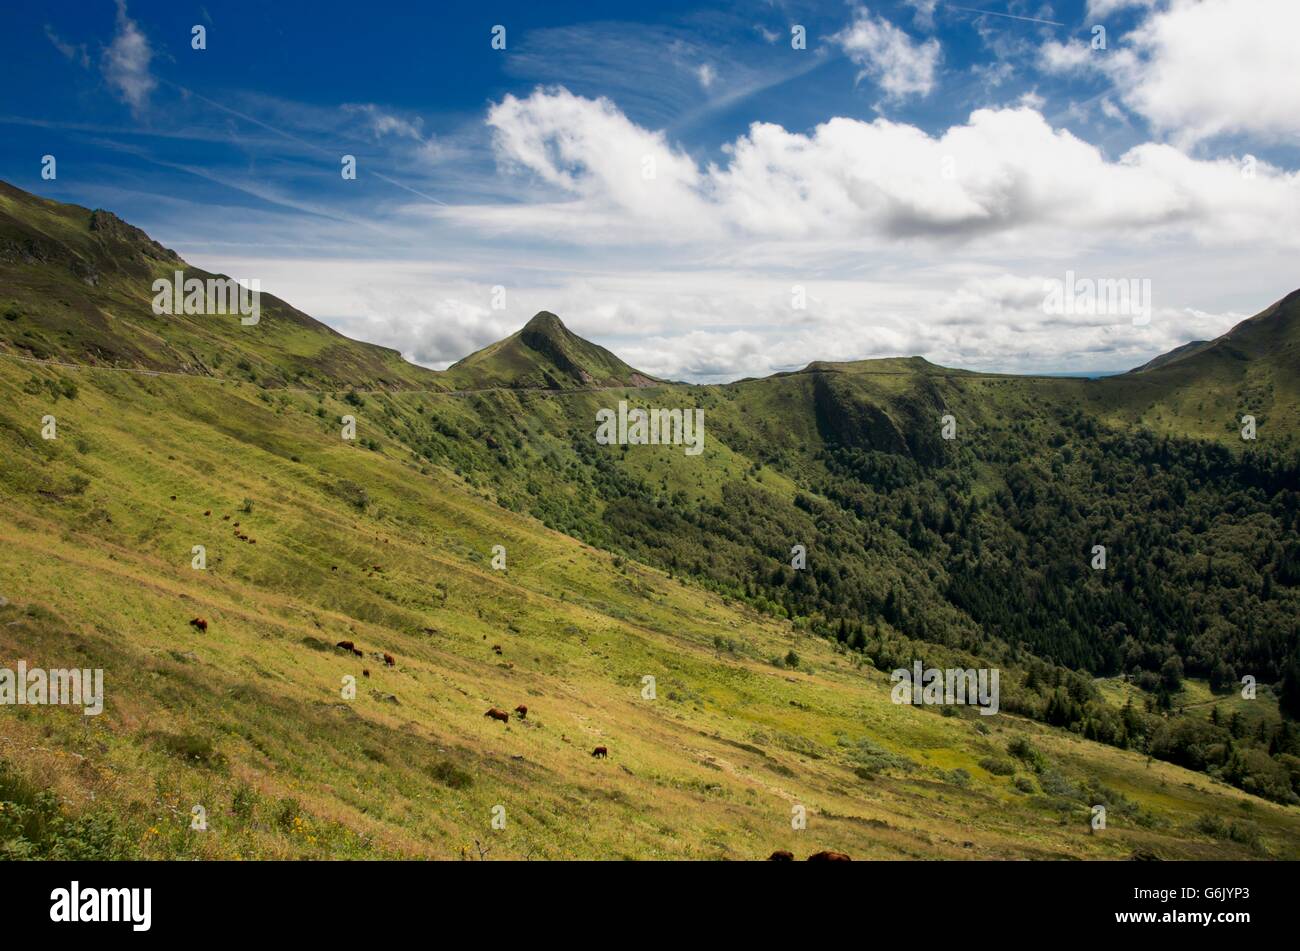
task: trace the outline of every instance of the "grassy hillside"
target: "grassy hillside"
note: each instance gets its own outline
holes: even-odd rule
[[[268,293],[262,292],[260,321],[254,325],[241,325],[239,315],[157,315],[152,311],[153,281],[182,272],[184,280],[223,277],[193,267],[110,212],[47,201],[0,182],[0,352],[43,360],[191,374],[254,382],[270,387],[299,386],[408,387],[447,388],[437,374],[405,362],[396,351],[348,339]]]
[[[1300,740],[1283,717],[1300,613],[1297,465],[1276,408],[1294,397],[1294,367],[1273,359],[1294,335],[1293,305],[1269,311],[1236,338],[1245,375],[1270,379],[1275,403],[1256,445],[1220,424],[1242,405],[1229,373],[1219,399],[1198,410],[1206,441],[1177,435],[1191,360],[1228,360],[1208,349],[1111,381],[1024,378],[947,370],[917,358],[837,364],[715,387],[660,384],[571,333],[550,313],[441,374],[404,364],[394,352],[348,340],[274,299],[255,328],[230,317],[157,317],[148,309],[151,277],[184,265],[117,218],[4,190],[0,203],[0,666],[104,667],[108,698],[100,718],[52,707],[0,706],[0,851],[30,856],[408,856],[752,858],[833,848],[861,857],[1123,857],[1138,849],[1170,857],[1300,857]],[[929,666],[1000,667],[1002,713],[892,704],[887,670],[921,657]],[[674,446],[600,446],[593,439],[595,412],[618,404],[704,410],[707,436],[699,457]],[[1259,699],[1238,702],[1229,689],[1247,671],[1260,679]],[[1112,551],[1105,574],[1088,569],[1089,549],[1102,538]],[[1107,830],[1089,835],[1091,806],[1107,805]],[[189,831],[193,805],[207,809],[209,833]],[[794,543],[807,547],[808,570],[789,569]],[[529,707],[505,726],[484,711]],[[795,805],[807,807],[807,830],[790,828]],[[206,569],[191,567],[194,545],[206,548]],[[342,416],[356,419],[355,439],[343,439]]]
[[[1122,857],[1139,847],[1170,856],[1293,855],[1300,842],[1298,810],[1261,802],[1190,772],[1007,716],[946,715],[890,703],[887,679],[847,652],[654,570],[592,549],[500,508],[451,474],[416,463],[404,448],[380,436],[373,450],[340,440],[333,420],[348,404],[234,384],[95,371],[37,371],[69,398],[29,392],[30,370],[0,363],[5,459],[0,544],[0,652],[33,665],[104,667],[107,709],[98,719],[51,707],[2,707],[5,799],[20,804],[41,787],[55,791],[64,818],[45,841],[72,840],[120,855],[285,856],[428,855],[452,859],[477,839],[492,857],[761,857],[772,849],[843,849],[859,857]],[[1106,832],[1087,834],[1092,800],[1112,805]],[[527,704],[528,719],[501,726],[482,712]],[[1043,755],[1038,768],[1005,752],[1019,737]],[[112,830],[87,832],[67,818],[112,816]],[[40,440],[37,423],[47,411],[58,417],[58,439]],[[188,831],[192,805],[207,806],[209,833]],[[808,829],[790,829],[792,805],[808,807]],[[207,545],[208,569],[190,568],[193,544]],[[507,571],[491,570],[492,545],[506,546]],[[356,700],[339,698],[344,674],[357,677]],[[332,647],[351,639],[368,654],[359,660]],[[643,676],[657,678],[657,700],[641,699]],[[491,829],[493,806],[506,807],[506,829]],[[597,743],[610,747],[609,761],[588,755]],[[206,634],[187,624],[196,615],[209,621]],[[797,667],[770,663],[794,650]],[[1203,817],[1228,817],[1223,830]]]
[[[1296,291],[1243,322],[1215,341],[1185,345],[1130,373],[1102,380],[1110,415],[1127,423],[1137,423],[1159,432],[1215,440],[1240,448],[1243,416],[1249,414],[1256,418],[1259,437],[1287,447],[1300,447],[1300,422],[1295,411],[1300,402],[1300,293]]]

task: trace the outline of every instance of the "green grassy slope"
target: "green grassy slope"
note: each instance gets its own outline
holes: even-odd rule
[[[1130,383],[1019,378],[949,371],[916,358],[814,366],[798,373],[710,388],[654,383],[546,315],[441,375],[402,363],[394,352],[354,342],[275,302],[257,329],[224,319],[154,318],[146,279],[175,260],[124,223],[8,191],[0,200],[0,546],[0,665],[104,666],[109,700],[101,718],[50,708],[0,706],[0,847],[12,853],[171,856],[462,856],[489,847],[489,857],[762,857],[773,849],[841,849],[859,857],[1123,857],[1141,848],[1169,857],[1300,857],[1300,806],[1270,803],[1183,768],[1015,715],[896,706],[877,663],[896,649],[964,664],[1005,663],[1007,697],[1026,697],[1024,654],[947,602],[962,537],[942,530],[937,500],[991,500],[1020,487],[1027,473],[1090,494],[1098,463],[1069,455],[1063,419],[1131,425]],[[798,615],[799,602],[739,583],[780,573],[792,538],[809,540],[815,585],[851,581],[873,598],[903,592],[906,618],[873,621],[871,653],[808,633],[829,619]],[[594,411],[617,403],[705,409],[706,451],[594,444]],[[1239,551],[1244,525],[1229,522],[1198,531],[1223,571],[1250,577]],[[878,494],[844,498],[844,455],[880,462]],[[924,500],[909,537],[881,503],[909,492]],[[1288,602],[1279,593],[1257,610],[1252,581],[1239,597],[1268,626]],[[1195,546],[1180,534],[1164,570],[1195,570]],[[522,703],[530,714],[503,727],[482,713]],[[1255,709],[1272,725],[1279,705],[1266,684]],[[192,805],[208,809],[211,835],[188,830]],[[1107,831],[1088,834],[1091,805],[1109,809]],[[943,413],[957,417],[961,441],[937,438]],[[1020,498],[1031,524],[1064,531]],[[808,829],[791,830],[792,806],[808,807]],[[357,440],[340,438],[341,416],[357,418]],[[207,547],[207,570],[190,568],[193,545]],[[491,568],[493,545],[506,547],[507,571]],[[41,439],[44,416],[56,417],[58,439]],[[657,678],[657,700],[642,699],[643,677]],[[904,640],[919,621],[935,643]],[[356,699],[340,697],[343,676],[356,677]],[[491,828],[493,806],[505,807],[506,828]],[[1106,680],[1106,698],[1138,688]],[[955,506],[977,528],[991,520]],[[991,549],[982,562],[1012,572]],[[363,659],[334,648],[354,640]]]
[[[1239,448],[1243,415],[1254,415],[1259,432],[1287,445],[1300,445],[1300,421],[1295,410],[1300,403],[1300,291],[1293,292],[1215,340],[1178,348],[1137,370],[1102,381],[1109,413],[1128,424],[1136,423],[1160,431],[1211,439]]]
[[[340,439],[333,419],[350,407],[332,400],[201,379],[147,378],[105,370],[36,372],[73,397],[30,386],[30,370],[1,363],[4,516],[0,516],[0,655],[34,665],[105,667],[108,702],[100,718],[49,708],[1,707],[0,755],[9,767],[8,790],[49,787],[68,799],[70,815],[112,816],[120,854],[228,856],[422,855],[452,858],[477,839],[494,857],[760,857],[778,846],[801,853],[836,847],[861,857],[1123,857],[1138,847],[1169,856],[1293,855],[1300,842],[1298,810],[1260,802],[1190,772],[1011,717],[947,716],[890,703],[888,680],[842,650],[646,567],[597,551],[496,506],[459,478],[414,460],[403,446],[381,435],[372,451]],[[1014,737],[1026,737],[1045,757],[1041,772],[1015,760],[1023,791],[980,763],[1003,760]],[[527,704],[529,717],[505,727],[482,717],[489,705],[509,708]],[[1087,834],[1093,799],[1112,807],[1105,834]],[[192,805],[208,808],[209,833],[188,831]],[[1228,816],[1240,842],[1218,827],[1201,828],[1203,815]],[[58,418],[58,439],[36,435],[46,412]],[[340,699],[341,678],[351,673],[359,684],[356,700]],[[790,829],[791,806],[808,807],[808,829]],[[493,544],[507,547],[507,571],[489,567]],[[208,569],[190,567],[194,544],[207,545]],[[331,646],[351,639],[368,654],[359,660]],[[794,670],[769,663],[794,648],[801,658]],[[641,699],[642,677],[657,678],[657,700]],[[506,829],[490,827],[495,805],[506,807]],[[596,743],[611,748],[608,762],[588,755]],[[202,635],[186,623],[196,615],[210,623]]]
[[[396,351],[348,339],[268,293],[262,292],[260,322],[242,326],[239,315],[155,315],[152,310],[153,282],[181,271],[185,280],[221,277],[184,264],[176,255],[109,212],[46,201],[0,181],[0,352],[44,360],[204,375],[258,382],[266,386],[411,387],[446,389],[438,374],[405,362]]]

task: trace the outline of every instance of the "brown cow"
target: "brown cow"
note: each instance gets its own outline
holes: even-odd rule
[[[604,746],[596,746],[591,755],[596,758],[604,758],[608,756],[608,749]]]
[[[492,649],[496,655],[502,655],[503,652],[501,646],[498,644],[493,644]]]
[[[337,648],[346,650],[350,652],[355,650],[355,646],[353,642],[349,640],[345,640],[336,643]]]
[[[768,857],[768,861],[794,861],[793,853],[785,850],[776,850]]]
[[[206,517],[211,515],[211,510],[205,510],[204,515]]]
[[[386,666],[395,666],[395,659],[391,654],[385,653],[383,655],[383,659]]]
[[[521,720],[526,719],[528,711],[528,709],[526,705],[521,704],[516,707],[515,710]]]
[[[367,669],[363,669],[363,677],[368,678],[370,677],[370,671]]]
[[[483,715],[508,724],[509,720],[509,714],[502,710],[492,707]]]
[[[822,851],[809,856],[807,861],[835,861],[839,862],[846,861],[851,861],[850,856],[844,853],[833,851]]]
[[[200,617],[196,617],[189,622],[189,624],[201,632],[206,632],[208,624],[206,620]]]

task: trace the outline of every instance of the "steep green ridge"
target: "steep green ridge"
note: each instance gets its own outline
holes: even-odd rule
[[[300,363],[328,385],[293,386],[281,353],[237,324],[185,331],[270,370],[267,384],[211,370],[175,376],[30,364],[21,342],[49,338],[75,356],[84,330],[73,315],[51,336],[41,288],[69,293],[71,265],[35,260],[3,270],[0,303],[19,311],[0,362],[0,638],[0,665],[104,666],[110,693],[103,717],[46,707],[0,707],[0,801],[40,815],[40,789],[68,799],[69,821],[93,824],[92,854],[163,856],[477,855],[476,839],[496,857],[760,857],[775,848],[840,848],[860,857],[1123,857],[1139,847],[1170,857],[1300,856],[1300,747],[1291,721],[1300,594],[1295,452],[1270,421],[1255,444],[1172,438],[1132,424],[1128,384],[950,372],[915,358],[833,365],[723,386],[602,389],[572,374],[575,366],[601,382],[596,357],[547,316],[499,362],[485,350],[476,384],[427,371],[368,387]],[[894,705],[886,672],[918,659],[927,665],[1001,668],[1002,712]],[[689,457],[680,446],[599,446],[595,413],[624,399],[639,406],[704,410],[705,452]],[[45,822],[0,823],[0,851],[58,856],[71,845]],[[124,352],[148,336],[86,318],[85,332]],[[43,234],[81,228],[33,199],[30,228]],[[210,802],[216,836],[189,833],[190,804]],[[482,712],[521,703],[530,717],[503,727]],[[1089,836],[1090,807],[1108,805],[1108,833]],[[1258,700],[1233,692],[1244,673],[1260,680]],[[809,830],[790,829],[794,804],[809,806]],[[1088,567],[1096,543],[1110,548],[1105,572]],[[792,545],[807,547],[807,570],[790,568]],[[491,830],[491,808],[506,805],[507,830]],[[357,678],[357,699],[339,697],[344,674]],[[340,439],[342,415],[356,418],[356,440]],[[206,546],[207,569],[191,569],[193,545]],[[56,417],[59,438],[41,439],[44,416]],[[942,439],[940,417],[951,414],[957,438]],[[504,572],[490,565],[498,543],[509,558]],[[657,678],[657,699],[644,699],[644,676]],[[628,368],[604,362],[608,382]],[[333,648],[353,640],[364,658]]]
[[[1241,416],[1254,415],[1259,433],[1289,445],[1300,445],[1300,421],[1296,413],[1300,397],[1300,291],[1291,293],[1213,341],[1182,346],[1127,374],[1105,379],[1103,390],[1115,418],[1163,432],[1223,441],[1240,447]]]
[[[348,339],[268,293],[261,293],[260,321],[255,325],[241,325],[239,315],[156,315],[152,309],[154,280],[171,279],[181,270],[184,280],[222,278],[186,264],[170,251],[109,212],[46,201],[0,181],[0,350],[44,360],[205,375],[275,386],[386,388],[409,387],[446,388],[435,373],[405,362],[396,351]]]

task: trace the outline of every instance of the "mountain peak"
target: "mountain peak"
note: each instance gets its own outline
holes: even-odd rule
[[[558,316],[548,311],[540,311],[527,322],[522,329],[525,332],[571,335],[571,333]]]
[[[572,389],[605,387],[638,387],[662,382],[631,367],[608,350],[579,336],[568,329],[556,314],[541,310],[517,332],[466,357],[448,369],[459,385],[466,388],[489,387],[557,389]]]

